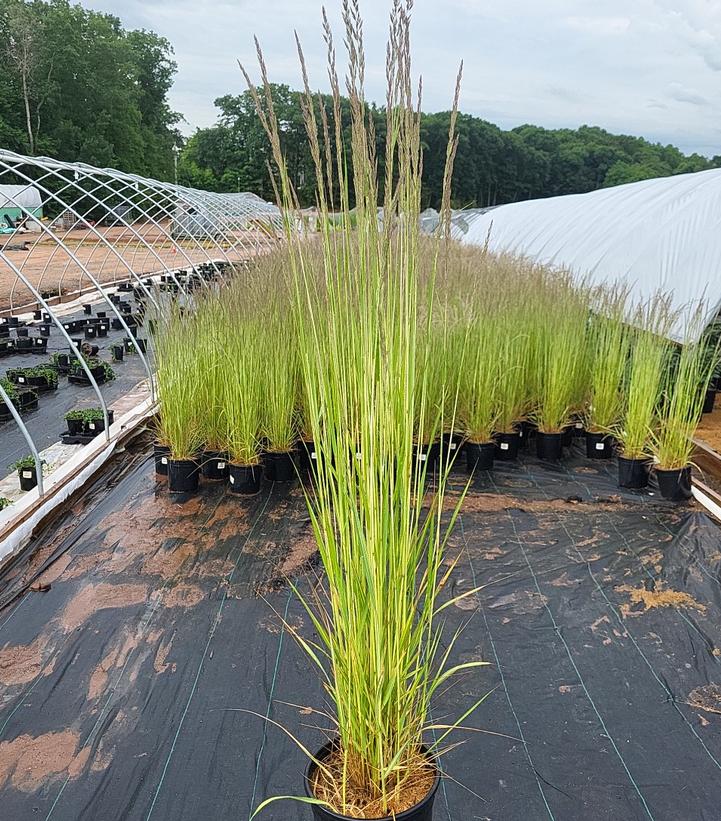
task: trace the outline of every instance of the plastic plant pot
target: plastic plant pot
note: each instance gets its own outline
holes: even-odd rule
[[[703,414],[709,414],[713,412],[715,403],[716,394],[717,392],[715,388],[709,388],[706,392],[703,407]]]
[[[139,338],[136,341],[137,349],[142,353],[147,353],[147,340]]]
[[[37,486],[37,477],[35,467],[29,468],[22,468],[18,470],[19,483],[22,491],[29,491]]]
[[[584,438],[586,432],[584,424],[579,418],[573,424],[573,430],[572,434],[574,438]]]
[[[562,447],[570,448],[573,444],[574,430],[574,425],[567,425],[563,430],[561,435],[562,437]]]
[[[84,423],[84,430],[83,432],[89,435],[95,436],[104,431],[105,429],[105,419],[103,418],[89,420]]]
[[[432,787],[424,798],[417,804],[405,811],[397,814],[392,817],[388,816],[375,821],[432,821],[434,800],[440,781],[440,776],[437,770]],[[322,806],[311,805],[314,821],[353,821],[352,817],[338,814]],[[311,799],[315,798],[312,788],[317,765],[311,760],[306,769],[304,784],[307,797]],[[337,744],[335,740],[327,743],[315,754],[315,760],[322,762],[326,759]]]
[[[87,304],[83,306],[83,310],[84,314],[88,316],[92,315],[92,306],[93,305]]]
[[[39,350],[44,353],[47,350],[48,338],[43,336],[44,337],[36,337],[32,338],[33,346],[35,350]]]
[[[426,473],[432,473],[436,465],[440,449],[437,443],[419,444],[413,446],[413,465],[415,470],[416,464],[421,469],[425,466]]]
[[[81,435],[84,431],[84,419],[71,419],[65,419],[68,429],[68,433],[72,436],[76,436]]]
[[[18,327],[16,330],[16,334],[18,338],[27,338],[29,335],[29,329],[26,327]]]
[[[193,493],[197,492],[199,484],[199,470],[198,463],[194,460],[176,460],[168,458],[168,487],[170,492],[187,493]]]
[[[518,458],[520,446],[520,436],[519,432],[512,432],[510,433],[500,433],[496,435],[496,447],[495,458],[502,461],[512,461]]]
[[[633,489],[642,489],[648,486],[649,478],[649,461],[646,459],[637,459],[618,456],[618,464],[619,486],[624,488]]]
[[[108,328],[107,324],[101,324],[96,325],[96,331],[97,337],[103,338],[108,336]]]
[[[170,454],[170,447],[158,443],[154,443],[153,450],[155,469],[156,474],[166,476],[168,475],[168,466]]]
[[[39,332],[42,337],[49,337],[50,335],[50,325],[44,323],[39,326]]]
[[[260,492],[262,472],[260,465],[246,466],[229,464],[229,486],[230,492],[240,495],[255,495]]]
[[[37,310],[33,312],[33,316],[34,320],[41,320],[42,318],[42,312],[41,310]]]
[[[316,462],[317,457],[314,442],[309,440],[300,441],[298,449],[299,461],[299,469],[307,472],[311,470]]]
[[[96,326],[92,325],[88,325],[85,330],[85,339],[94,339],[97,335],[97,331]]]
[[[523,450],[528,449],[531,438],[535,435],[537,428],[535,424],[526,420],[522,420],[518,428],[520,449]]]
[[[610,459],[613,455],[613,438],[607,434],[596,432],[586,431],[585,435],[586,445],[586,455],[588,459]]]
[[[438,451],[438,459],[445,461],[449,459],[452,463],[462,452],[465,445],[465,440],[463,436],[458,433],[444,433],[441,438],[441,442]]]
[[[111,347],[111,354],[113,362],[122,362],[124,358],[124,346],[121,344],[113,344]]]
[[[465,445],[466,465],[468,472],[473,472],[483,470],[492,470],[495,456],[496,446],[495,442],[475,443],[468,441]]]
[[[662,497],[667,501],[678,502],[688,501],[692,498],[691,487],[691,467],[687,466],[683,468],[667,470],[656,468],[656,475]]]
[[[276,482],[286,482],[291,481],[297,477],[293,452],[266,452],[263,458],[264,474],[266,479]]]
[[[537,455],[539,459],[547,461],[557,461],[561,459],[562,455],[562,446],[563,434],[559,432],[546,433],[539,430],[536,435],[536,441]]]
[[[38,405],[38,397],[35,391],[28,390],[19,394],[18,399],[19,407],[21,411],[32,410],[37,409]]]
[[[202,476],[211,481],[226,481],[229,475],[228,462],[228,457],[226,453],[218,452],[209,450],[205,450],[201,459],[201,468]]]
[[[0,325],[0,338],[4,339],[9,338],[10,334],[10,326],[4,323]]]
[[[7,318],[7,324],[11,326],[12,327],[16,327],[20,324],[19,322],[19,318],[15,316],[11,316]]]

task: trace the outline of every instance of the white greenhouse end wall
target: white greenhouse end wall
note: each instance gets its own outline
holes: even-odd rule
[[[707,300],[706,321],[712,320],[721,305],[721,168],[707,171],[643,181],[578,195],[572,195],[507,204],[483,213],[469,214],[467,231],[456,229],[453,234],[463,242],[483,245],[489,236],[491,251],[519,253],[539,263],[567,268],[580,277],[588,275],[594,284],[622,281],[630,286],[634,304],[646,299],[660,289],[673,294],[673,307],[682,311],[670,335],[677,341],[686,340],[688,315],[681,309],[700,300]]]

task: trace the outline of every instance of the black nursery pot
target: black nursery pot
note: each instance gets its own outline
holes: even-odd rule
[[[510,433],[500,433],[496,435],[496,445],[495,458],[502,461],[512,461],[518,458],[520,446],[520,436],[519,432],[512,432]]]
[[[96,330],[97,336],[102,338],[107,337],[108,332],[108,328],[107,324],[100,324],[96,326]]]
[[[260,465],[246,466],[229,464],[229,488],[232,493],[242,495],[254,495],[260,492],[262,471]]]
[[[314,442],[307,440],[300,442],[298,450],[299,456],[299,466],[302,471],[309,471],[314,467],[317,457]]]
[[[105,421],[103,417],[99,419],[95,419],[84,424],[84,432],[90,435],[95,436],[104,431],[105,429]]]
[[[574,425],[567,425],[563,430],[561,434],[562,440],[562,446],[567,448],[571,447],[573,443],[574,431]]]
[[[83,306],[83,308],[84,314],[89,316],[92,315],[92,305],[88,304],[87,304]]]
[[[37,477],[35,467],[30,468],[23,468],[18,470],[18,476],[21,490],[25,491],[29,491],[37,486]]]
[[[153,446],[155,469],[156,474],[167,476],[168,474],[168,467],[170,452],[170,447],[156,443]]]
[[[50,335],[50,325],[44,323],[39,326],[39,332],[41,336],[42,337],[49,337]]]
[[[264,473],[267,480],[278,482],[286,482],[291,481],[297,477],[295,464],[292,452],[266,452],[263,457]]]
[[[27,338],[29,335],[29,329],[26,327],[18,327],[16,331],[16,334],[18,338]]]
[[[519,440],[520,449],[527,449],[529,445],[532,436],[536,434],[537,428],[535,424],[526,420],[525,420],[520,423],[519,430]]]
[[[115,362],[122,362],[124,357],[124,346],[121,344],[112,344],[111,349],[112,360]]]
[[[471,442],[466,442],[465,446],[466,462],[467,470],[470,472],[481,470],[492,470],[496,448],[495,442],[485,443],[480,444]]]
[[[229,475],[228,458],[228,454],[209,450],[205,450],[203,454],[201,465],[202,476],[211,481],[223,481],[227,480]]]
[[[85,339],[94,339],[97,335],[97,331],[96,326],[92,325],[88,325],[85,329]]]
[[[679,469],[665,470],[656,468],[656,475],[662,497],[668,501],[678,502],[687,501],[692,498],[691,487],[691,466]]]
[[[419,467],[425,467],[427,473],[431,473],[434,469],[437,462],[440,450],[438,443],[417,445],[413,445],[413,470],[419,462]]]
[[[717,392],[715,388],[709,388],[706,392],[703,407],[703,414],[709,414],[713,412],[715,403],[716,394]]]
[[[437,771],[433,784],[427,795],[418,803],[409,809],[394,816],[377,819],[377,821],[432,821],[434,800],[440,781],[440,776]],[[352,817],[340,815],[322,806],[311,804],[314,821],[352,821]],[[315,798],[312,787],[317,765],[311,760],[307,766],[304,781],[305,791],[308,798]],[[330,741],[323,746],[314,757],[317,761],[323,762],[329,755],[335,746],[336,741]],[[427,752],[424,747],[423,752]]]
[[[84,430],[84,419],[67,419],[66,423],[68,427],[68,433],[72,436],[76,436],[82,434]]]
[[[198,463],[193,460],[178,460],[168,459],[168,487],[171,492],[193,493],[198,490],[199,480],[199,470]]]
[[[41,310],[37,310],[33,312],[33,316],[34,320],[41,320],[42,318],[42,312]]]
[[[612,457],[613,453],[613,438],[605,434],[596,432],[586,431],[585,437],[586,441],[586,455],[588,459],[608,459]]]
[[[618,461],[619,486],[624,488],[635,489],[642,489],[647,487],[649,479],[649,464],[647,459],[636,459],[619,456]]]
[[[537,431],[536,438],[537,455],[539,459],[550,461],[558,461],[562,458],[563,437],[563,433],[548,433]]]

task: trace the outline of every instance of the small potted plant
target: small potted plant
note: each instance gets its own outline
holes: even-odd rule
[[[83,411],[83,433],[94,436],[105,430],[105,418],[102,409],[98,408],[91,408]]]
[[[85,415],[85,411],[79,409],[75,409],[65,413],[64,418],[68,427],[68,431],[69,435],[74,436],[82,435],[84,431]]]
[[[659,406],[656,426],[651,438],[651,449],[655,459],[655,471],[662,497],[670,501],[684,501],[691,498],[691,477],[692,455],[695,448],[693,437],[702,415],[705,392],[717,365],[718,347],[707,336],[698,342],[689,341],[682,346],[668,372],[665,391]]]
[[[292,352],[283,346],[266,346],[263,379],[264,377],[262,420],[262,434],[266,445],[263,457],[264,474],[268,480],[279,482],[293,481],[297,476],[295,445],[297,440],[295,409],[296,399],[296,362]],[[282,335],[283,319],[272,307],[266,320],[268,326],[266,334],[274,325]]]
[[[26,456],[11,465],[10,468],[17,471],[21,490],[25,491],[29,491],[37,486],[37,480],[36,463],[33,456]]]

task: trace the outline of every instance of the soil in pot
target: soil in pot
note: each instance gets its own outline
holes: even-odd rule
[[[709,388],[706,392],[703,407],[703,414],[709,414],[713,412],[715,403],[716,394],[717,392],[715,388]]]
[[[376,817],[376,821],[432,821],[434,800],[440,781],[440,776],[436,768],[429,763],[427,775],[421,775],[413,792],[418,794],[409,795],[406,803],[411,803],[410,807],[406,809],[399,808],[392,816]],[[322,797],[322,789],[318,783],[318,768],[314,762],[310,761],[306,769],[305,780],[305,793],[310,798]],[[312,805],[313,818],[317,821],[353,821],[353,817],[341,815],[329,809],[316,805]],[[316,754],[315,759],[322,762],[333,770],[332,756],[337,748],[337,741],[329,741]],[[338,764],[339,778],[342,764]]]
[[[538,431],[536,435],[536,445],[538,458],[546,461],[557,461],[562,458],[563,436],[562,432],[546,432]]]
[[[588,459],[610,459],[613,455],[613,438],[606,434],[599,432],[586,431],[585,435],[586,445],[586,455]]]
[[[228,461],[228,457],[226,453],[209,450],[205,450],[201,460],[201,470],[203,477],[211,481],[227,481],[229,474]]]
[[[29,491],[37,486],[37,475],[34,467],[32,468],[23,468],[18,470],[19,483],[22,491]]]
[[[512,461],[518,458],[520,446],[520,435],[518,431],[507,433],[500,433],[496,434],[496,447],[495,458],[502,461]]]
[[[156,474],[167,476],[168,474],[168,465],[170,454],[170,447],[158,443],[154,443],[153,449],[155,468]]]
[[[496,446],[495,442],[477,443],[468,441],[465,445],[466,463],[467,470],[470,472],[492,469],[495,456]]]
[[[641,489],[647,487],[649,479],[649,461],[646,459],[637,459],[618,456],[618,463],[619,487],[634,489]]]
[[[232,493],[242,495],[254,495],[260,492],[261,482],[262,470],[260,465],[246,466],[241,465],[229,464],[229,488]]]
[[[680,502],[687,501],[692,498],[691,487],[691,467],[687,466],[683,468],[667,470],[656,468],[656,475],[662,497],[667,501]]]
[[[171,492],[175,492],[192,493],[197,492],[199,483],[199,470],[198,463],[193,460],[176,460],[168,458],[168,487]]]
[[[297,477],[294,455],[292,452],[272,452],[268,451],[264,455],[263,459],[264,473],[266,479],[277,482],[284,482],[291,481]]]

